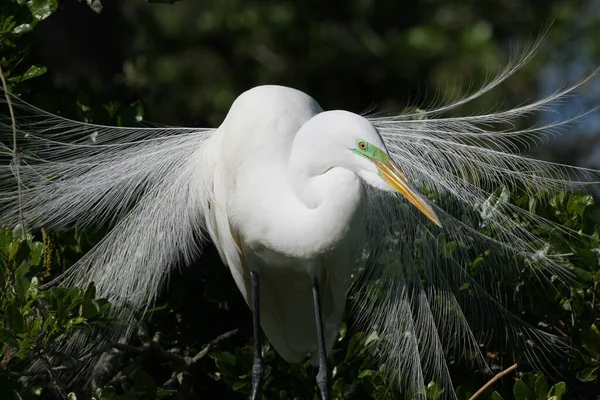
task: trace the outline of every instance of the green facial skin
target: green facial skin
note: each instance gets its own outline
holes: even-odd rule
[[[353,152],[366,158],[370,160],[375,161],[381,163],[387,163],[391,162],[390,156],[384,151],[370,143],[361,139],[357,139],[357,148],[352,149]]]

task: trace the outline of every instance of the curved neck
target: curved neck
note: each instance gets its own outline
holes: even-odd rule
[[[332,154],[328,154],[319,144],[321,142],[312,131],[305,131],[301,129],[294,138],[287,166],[286,174],[292,190],[301,202],[311,209],[319,207],[323,202],[333,200],[345,184],[351,183],[355,180],[354,185],[361,184],[355,174],[347,169],[337,168],[343,163]],[[346,175],[345,179],[339,180],[333,179],[334,175]]]
[[[286,172],[291,189],[296,197],[306,208],[302,215],[298,215],[302,221],[301,226],[306,233],[322,240],[319,247],[330,248],[345,237],[349,230],[364,222],[364,215],[366,196],[362,181],[355,173],[345,168],[335,166],[336,159],[329,154],[324,154],[313,148],[313,141],[296,137],[293,144]]]

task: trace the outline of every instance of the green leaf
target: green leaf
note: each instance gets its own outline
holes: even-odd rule
[[[362,371],[361,371],[359,375],[358,374],[358,379],[361,379],[368,376],[371,376],[377,373],[378,372],[373,370],[367,369]]]
[[[15,27],[12,32],[16,34],[21,34],[26,33],[31,31],[35,25],[35,23],[33,24],[27,23],[23,23],[25,24],[21,24]]]
[[[359,352],[361,348],[360,344],[363,336],[364,336],[364,332],[357,332],[351,337],[349,341],[345,359],[346,360],[350,359],[353,356]]]
[[[81,303],[80,307],[79,314],[85,318],[90,319],[96,317],[100,312],[100,307],[96,301],[94,300],[86,299]]]
[[[232,353],[226,352],[214,352],[210,354],[210,357],[217,361],[232,365],[236,365],[236,360],[234,355]]]
[[[534,394],[528,386],[521,380],[520,380],[515,383],[515,384],[513,388],[513,395],[515,396],[515,400],[535,400],[535,398]]]
[[[429,400],[436,400],[440,398],[443,394],[444,393],[444,389],[439,388],[436,383],[432,381],[427,385],[425,389],[426,397]]]
[[[593,280],[593,274],[590,272],[580,268],[576,267],[572,267],[571,269],[579,279],[586,283],[594,281]]]
[[[588,351],[591,355],[595,357],[600,356],[600,332],[596,326],[597,325],[592,325],[590,329],[586,329],[582,330],[581,335],[582,347]]]
[[[494,391],[491,396],[491,400],[504,400],[504,399],[498,392]]]
[[[18,343],[14,333],[9,330],[1,328],[0,329],[0,342],[7,343],[11,345],[12,346],[17,347]]]
[[[16,24],[16,22],[13,15],[8,15],[3,21],[2,19],[2,24],[0,27],[0,34],[4,35],[8,33],[13,29]]]
[[[94,299],[96,295],[96,289],[94,284],[92,283],[90,283],[86,289],[84,295],[84,299]]]
[[[594,368],[586,368],[576,374],[577,379],[578,379],[583,382],[591,382],[596,380],[597,378],[598,367]]]
[[[28,244],[23,240],[18,240],[12,242],[9,246],[8,252],[9,260],[13,261],[14,265],[19,265],[28,258],[30,252]]]
[[[38,295],[39,285],[39,279],[35,276],[31,279],[29,287],[27,291],[26,296],[28,298],[33,298],[37,296]]]
[[[6,308],[6,316],[10,329],[16,334],[23,333],[24,329],[24,322],[23,317],[15,305],[9,304]]]
[[[592,196],[588,194],[583,196],[575,192],[569,199],[567,203],[567,211],[572,214],[579,216],[583,216],[584,212],[588,206],[594,205],[594,201]]]
[[[66,325],[66,329],[68,330],[72,328],[73,326],[78,325],[85,321],[85,318],[83,317],[76,317],[78,318],[73,318],[68,321]]]
[[[342,322],[341,326],[340,324],[339,335],[339,341],[342,341],[346,336],[347,330],[347,326],[345,322]]]
[[[564,382],[560,382],[556,384],[550,389],[549,396],[550,394],[549,400],[561,400],[563,396],[566,392],[566,383]]]
[[[16,269],[15,274],[17,276],[25,276],[29,271],[31,267],[29,263],[24,262]]]
[[[536,379],[535,383],[534,392],[537,399],[538,400],[547,400],[549,387],[547,382],[544,376],[540,374],[538,378]]]
[[[31,0],[26,3],[31,13],[35,20],[40,21],[45,19],[55,12],[58,6],[58,0]]]
[[[377,331],[372,331],[374,332],[371,332],[365,341],[364,346],[365,344],[365,347],[370,345],[371,343],[376,342],[380,339],[378,334]]]
[[[27,296],[28,291],[31,283],[28,278],[23,275],[15,275],[15,287],[17,294],[17,295],[20,300],[25,301]]]
[[[7,252],[8,254],[8,249],[10,244],[13,240],[13,236],[12,231],[10,228],[5,226],[5,227],[0,228],[0,251],[3,250]]]
[[[466,400],[470,399],[475,392],[474,388],[469,384],[463,384],[456,388],[456,394],[457,400]]]
[[[33,65],[29,67],[29,69],[22,74],[21,75],[12,77],[7,80],[11,82],[19,83],[32,78],[42,75],[47,72],[47,68],[45,66]]]
[[[31,250],[30,255],[30,265],[35,266],[39,265],[42,256],[43,250],[43,243],[39,242],[32,242],[30,246]]]

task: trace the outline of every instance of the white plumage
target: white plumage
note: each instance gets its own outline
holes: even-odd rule
[[[345,307],[346,294],[350,283],[350,272],[356,263],[357,251],[364,243],[365,192],[357,175],[340,168],[330,169],[326,167],[312,171],[306,169],[319,167],[312,161],[317,158],[333,163],[326,138],[331,132],[310,130],[304,138],[301,127],[323,110],[316,102],[304,93],[284,87],[267,86],[253,89],[239,96],[213,139],[221,143],[215,168],[214,207],[210,214],[209,231],[223,259],[230,268],[240,291],[250,303],[249,267],[259,272],[261,281],[261,322],[266,335],[279,353],[288,361],[297,362],[318,348],[310,276],[318,276],[322,284],[324,315],[328,350],[333,346]],[[252,118],[238,118],[247,114]],[[354,145],[351,136],[348,143]]]

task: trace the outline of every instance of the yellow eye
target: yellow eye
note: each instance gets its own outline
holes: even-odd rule
[[[361,141],[359,142],[358,143],[358,147],[362,150],[366,150],[367,148],[367,146],[365,142]]]

